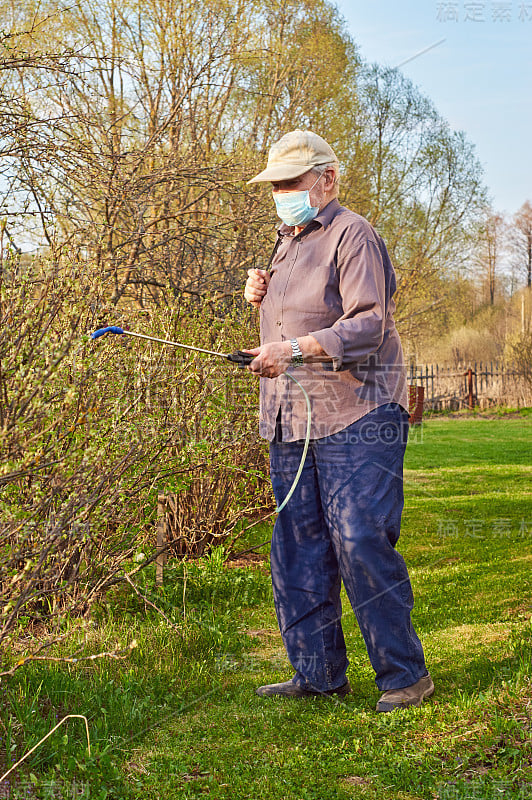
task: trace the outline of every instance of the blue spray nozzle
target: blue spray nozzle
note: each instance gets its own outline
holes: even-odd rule
[[[96,330],[91,335],[91,339],[96,339],[102,336],[107,333],[120,334],[124,334],[125,332],[121,327],[115,326],[111,326]]]

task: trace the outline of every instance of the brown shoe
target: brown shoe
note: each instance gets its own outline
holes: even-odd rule
[[[260,696],[279,696],[293,698],[300,698],[312,696],[319,696],[323,695],[328,696],[337,695],[340,697],[344,697],[352,691],[348,680],[342,687],[322,692],[318,691],[309,690],[299,686],[292,681],[286,681],[288,682],[266,685],[262,686],[256,689],[256,694]]]
[[[434,685],[429,672],[414,684],[407,687],[396,689],[391,689],[383,693],[377,704],[376,709],[379,712],[389,712],[395,709],[413,706],[420,707],[424,699],[431,697],[434,692]]]

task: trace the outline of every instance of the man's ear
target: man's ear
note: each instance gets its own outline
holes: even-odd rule
[[[335,179],[335,173],[333,169],[327,169],[325,173],[325,188],[328,192],[334,187]]]

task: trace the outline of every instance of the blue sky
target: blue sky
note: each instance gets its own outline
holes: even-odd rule
[[[402,72],[428,97],[453,128],[463,130],[475,145],[495,210],[513,214],[526,199],[532,200],[532,0],[508,2],[440,2],[429,0],[336,0],[336,4],[364,60],[394,67],[444,38],[443,43],[401,67]]]

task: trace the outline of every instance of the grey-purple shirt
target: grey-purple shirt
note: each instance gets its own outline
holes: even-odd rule
[[[396,278],[384,241],[366,220],[333,200],[296,236],[293,229],[283,224],[278,231],[282,238],[272,263],[270,284],[260,307],[261,343],[286,340],[311,334],[333,359],[332,363],[311,364],[290,368],[291,372],[305,388],[311,401],[312,417],[311,438],[321,438],[340,431],[375,408],[386,403],[395,402],[407,409],[407,384],[401,344],[394,321]],[[280,408],[283,442],[304,439],[306,432],[307,416],[305,399],[300,389],[284,375],[274,379],[260,378],[260,435],[271,441],[274,437],[277,417]]]

